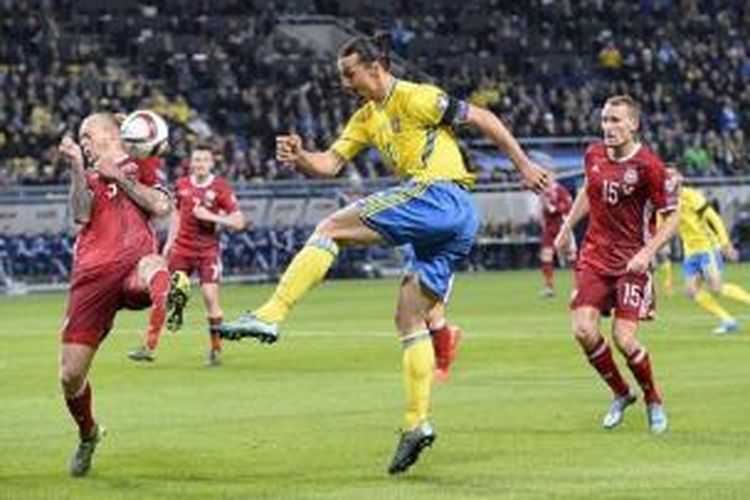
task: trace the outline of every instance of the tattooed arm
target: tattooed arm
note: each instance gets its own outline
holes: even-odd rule
[[[92,205],[92,195],[88,188],[85,176],[83,156],[79,145],[69,137],[67,136],[63,138],[59,147],[59,151],[62,156],[70,165],[71,170],[70,174],[71,182],[69,194],[69,203],[75,224],[86,224],[90,220]]]

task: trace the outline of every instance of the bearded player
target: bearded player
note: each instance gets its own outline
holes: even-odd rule
[[[678,221],[679,183],[668,173],[659,157],[639,142],[636,136],[640,120],[639,106],[631,97],[623,95],[608,98],[600,115],[604,141],[590,146],[585,155],[585,184],[577,196],[570,213],[555,241],[555,247],[562,253],[569,248],[572,230],[585,214],[589,213],[589,224],[576,267],[575,279],[576,287],[571,304],[574,334],[589,362],[613,392],[614,398],[603,420],[603,428],[613,429],[622,423],[625,410],[637,400],[615,363],[610,347],[600,332],[599,325],[602,315],[614,314],[612,335],[617,348],[627,361],[627,365],[644,393],[649,429],[656,434],[664,432],[668,425],[667,415],[652,370],[649,354],[637,338],[638,321],[647,316],[652,304],[650,264],[656,253],[675,233]],[[665,220],[653,235],[649,235],[654,211],[661,213]]]
[[[67,407],[78,427],[80,443],[71,460],[69,472],[74,476],[83,476],[89,471],[95,449],[104,432],[93,416],[92,387],[88,379],[88,373],[99,346],[111,329],[117,311],[122,308],[141,309],[151,306],[148,329],[159,330],[165,323],[170,279],[164,259],[158,255],[152,217],[167,215],[171,209],[170,197],[159,187],[158,173],[146,164],[140,165],[127,156],[120,139],[119,125],[113,114],[97,113],[84,118],[79,131],[80,146],[69,137],[63,139],[60,146],[60,154],[71,166],[70,206],[75,222],[81,226],[76,243],[67,311],[62,331],[62,343],[60,361],[60,378]],[[93,168],[86,170],[86,162]]]

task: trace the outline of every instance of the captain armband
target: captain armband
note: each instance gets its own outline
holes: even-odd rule
[[[453,98],[443,93],[438,99],[438,107],[442,112],[442,117],[440,121],[440,125],[459,126],[465,124],[467,120],[469,106],[467,102]]]

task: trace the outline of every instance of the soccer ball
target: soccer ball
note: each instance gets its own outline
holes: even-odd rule
[[[129,155],[139,158],[157,156],[165,150],[168,142],[169,129],[165,120],[157,114],[149,110],[138,110],[131,113],[122,121],[120,129],[121,139]]]

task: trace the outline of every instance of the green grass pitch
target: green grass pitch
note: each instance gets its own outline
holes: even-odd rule
[[[572,342],[567,305],[568,275],[559,273],[559,298],[549,301],[538,300],[539,276],[531,271],[459,275],[450,314],[466,333],[451,381],[434,391],[433,422],[439,434],[436,443],[407,474],[397,478],[386,475],[402,414],[401,355],[392,326],[397,280],[328,282],[313,292],[294,312],[279,343],[268,347],[248,340],[226,345],[223,366],[215,370],[202,367],[206,342],[201,299],[195,290],[182,333],[163,336],[156,364],[134,365],[124,354],[138,343],[146,319],[143,313],[123,312],[95,361],[93,383],[97,417],[110,431],[98,450],[92,472],[85,480],[67,477],[67,462],[76,442],[76,433],[60,398],[57,377],[58,331],[66,300],[62,294],[0,299],[0,374],[0,498],[142,499],[147,498],[302,498],[307,499],[618,498],[749,498],[750,482],[750,308],[728,305],[747,324],[745,332],[718,339],[709,334],[716,322],[680,297],[660,298],[659,321],[642,329],[669,412],[671,429],[662,437],[648,435],[642,402],[630,409],[623,427],[612,432],[601,429],[600,420],[611,398]],[[227,317],[260,302],[271,289],[267,286],[228,286],[221,292]],[[732,267],[728,273],[734,282],[750,284],[750,267]]]

